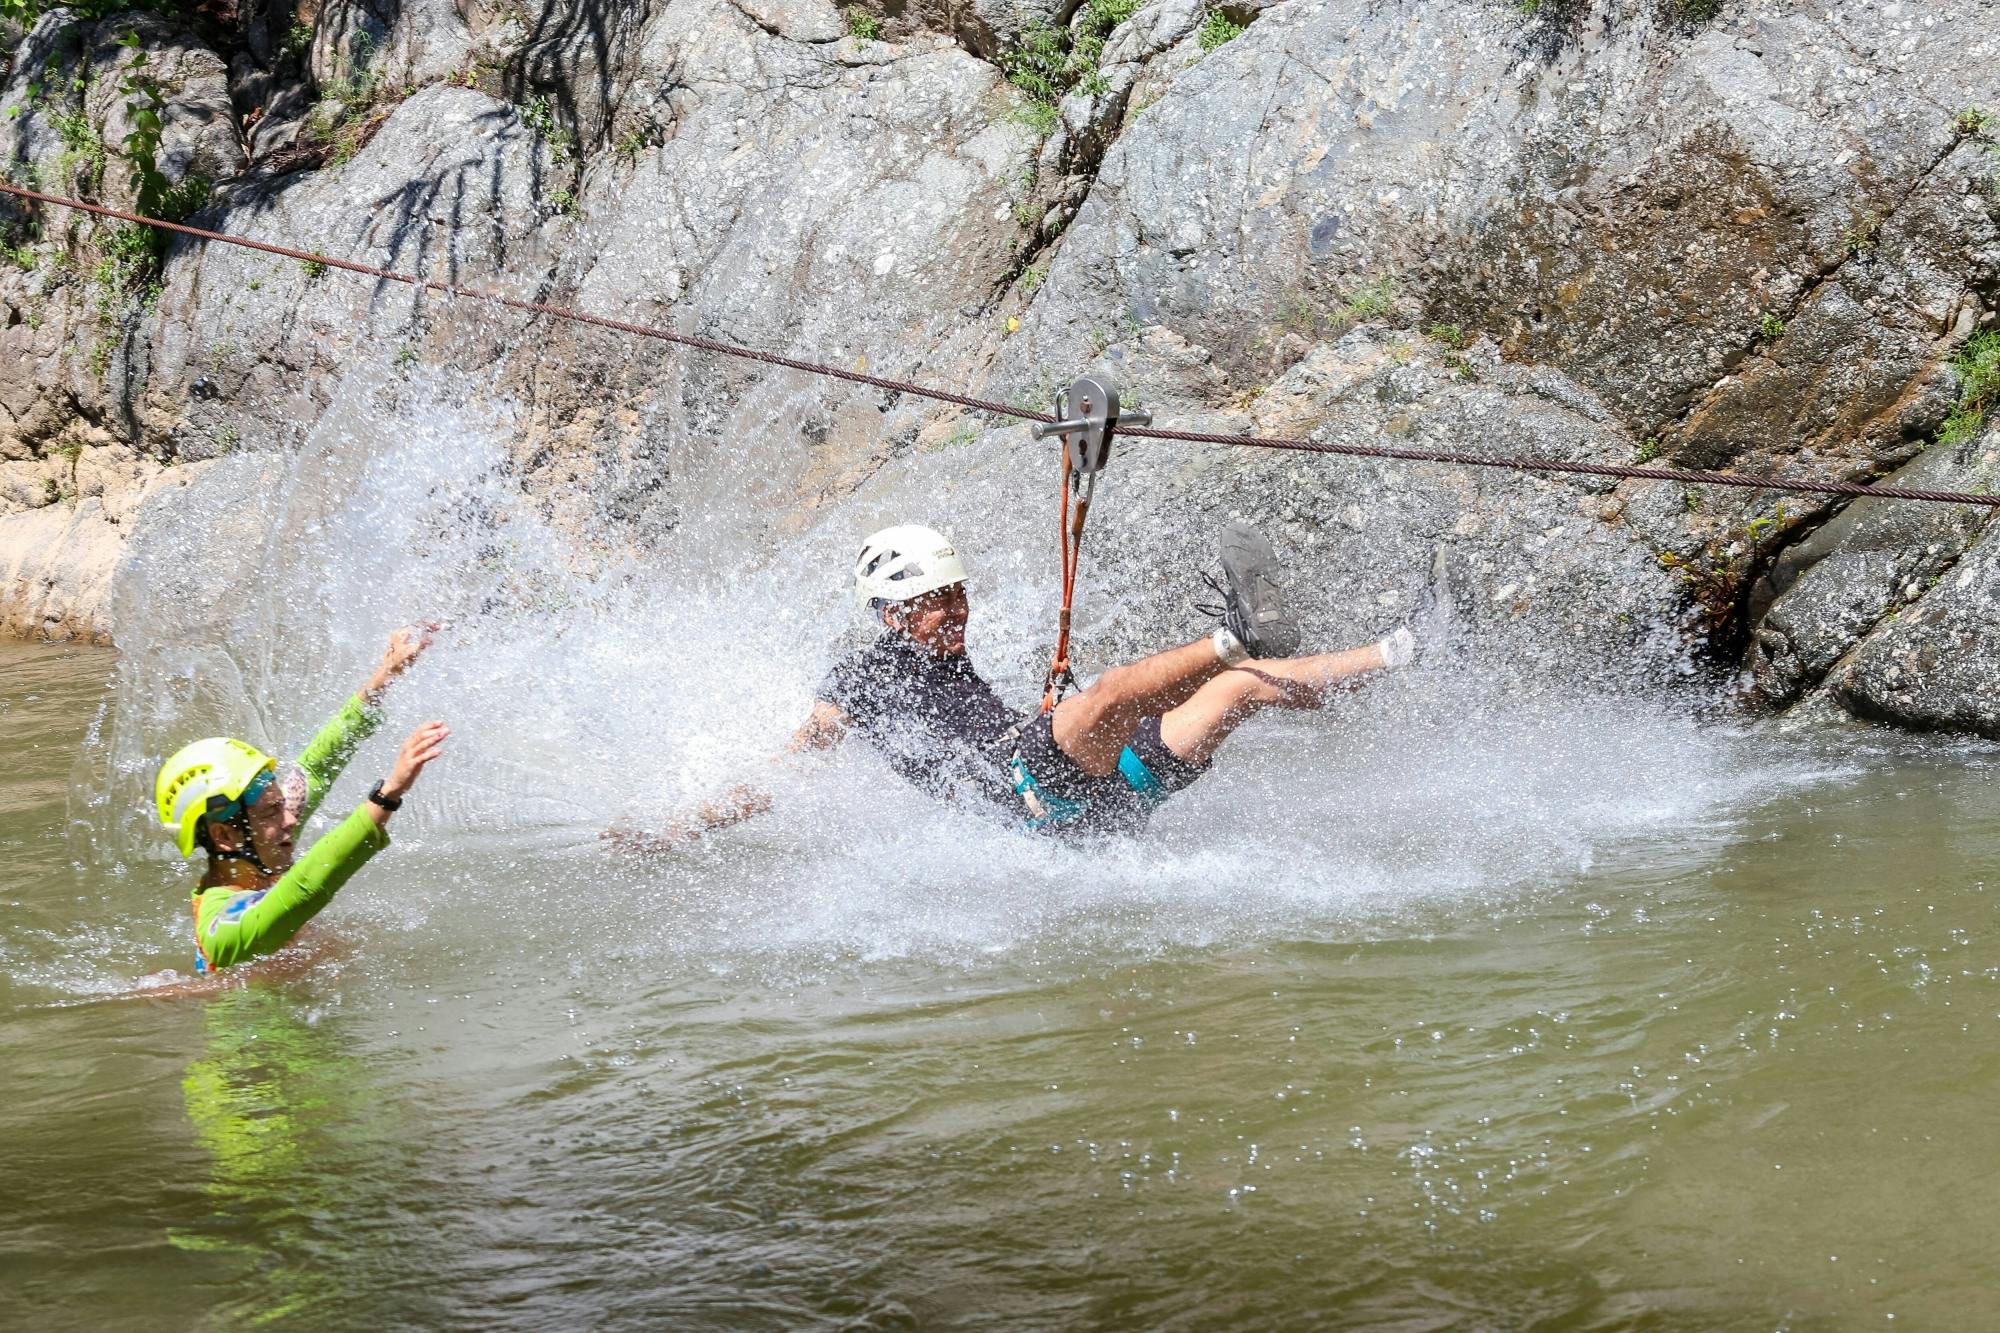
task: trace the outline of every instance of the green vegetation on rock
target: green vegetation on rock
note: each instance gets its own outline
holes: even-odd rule
[[[1956,445],[1971,442],[1980,433],[1989,410],[2000,403],[2000,332],[1989,331],[1972,336],[1950,363],[1959,381],[1958,400],[1939,431],[1937,442],[1943,445]]]
[[[542,139],[555,159],[559,161],[568,160],[575,148],[575,138],[572,132],[562,124],[557,110],[546,96],[538,95],[515,107],[522,123]]]
[[[1010,83],[1026,98],[1019,118],[1039,135],[1051,134],[1058,122],[1061,97],[1075,88],[1095,97],[1110,90],[1100,66],[1104,47],[1111,33],[1139,10],[1139,0],[1088,0],[1067,30],[1038,21],[1026,25],[1017,44],[1001,61]]]
[[[851,7],[844,11],[847,33],[858,42],[880,40],[882,31],[881,19],[876,15],[858,7]]]
[[[1204,52],[1211,52],[1242,34],[1246,30],[1244,25],[1236,23],[1219,10],[1210,10],[1206,16],[1197,36],[1198,43]]]

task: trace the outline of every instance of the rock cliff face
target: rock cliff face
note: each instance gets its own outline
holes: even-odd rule
[[[2000,440],[1980,411],[2000,390],[2000,6],[1993,0],[1817,5],[1771,0],[1545,0],[1535,13],[1473,0],[1288,0],[1271,6],[1017,0],[840,9],[814,0],[331,0],[298,9],[265,1],[192,24],[51,10],[15,42],[0,114],[0,154],[16,182],[122,205],[135,199],[133,52],[159,98],[158,178],[203,227],[1035,405],[1077,370],[1105,365],[1166,423],[1491,451],[1967,489],[1994,485]],[[174,241],[157,258],[117,226],[9,202],[0,339],[0,614],[11,631],[106,635],[100,584],[146,491],[226,452],[292,446],[323,416],[356,360],[444,367],[521,406],[514,450],[525,492],[592,542],[645,543],[701,507],[704,451],[755,444],[774,529],[917,464],[986,478],[1040,512],[1047,477],[1021,478],[1019,433],[969,415],[220,246]],[[1153,524],[1192,559],[1211,517],[1250,514],[1305,551],[1325,633],[1383,630],[1426,588],[1445,589],[1471,634],[1510,636],[1547,660],[1670,677],[1712,663],[1771,706],[2000,735],[2000,532],[1989,511],[1542,477],[1133,444],[1110,523]],[[1129,577],[1135,642],[1153,615],[1141,571],[1107,555],[1106,578]]]

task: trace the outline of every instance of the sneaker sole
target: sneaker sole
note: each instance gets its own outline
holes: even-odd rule
[[[1259,533],[1245,525],[1232,523],[1223,528],[1220,541],[1220,560],[1226,580],[1246,622],[1247,634],[1239,633],[1246,649],[1258,657],[1288,657],[1296,653],[1301,635],[1286,605],[1282,587],[1278,581],[1279,565],[1270,543]]]

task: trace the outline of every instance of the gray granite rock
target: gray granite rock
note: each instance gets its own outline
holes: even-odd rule
[[[1034,405],[1088,364],[1109,366],[1166,421],[1333,439],[1848,478],[1977,485],[1991,460],[1923,449],[1958,392],[1946,362],[2000,317],[2000,221],[1991,130],[1959,119],[1968,107],[2000,111],[2000,31],[1985,0],[1809,8],[1784,0],[1734,0],[1712,23],[1669,17],[1651,0],[1597,0],[1566,27],[1501,4],[1403,6],[1333,0],[1225,7],[1247,30],[1208,51],[1200,4],[1155,0],[1116,27],[1041,139],[1003,58],[1029,26],[1087,22],[1069,0],[868,6],[878,38],[828,0],[689,0],[528,6],[473,0],[327,0],[302,56],[257,8],[237,48],[212,52],[166,20],[145,20],[141,46],[173,82],[166,157],[223,183],[202,221],[258,239]],[[96,457],[171,464],[301,440],[361,392],[394,394],[413,367],[439,368],[512,413],[520,484],[587,538],[644,544],[678,524],[754,550],[810,529],[824,503],[904,504],[913,487],[987,516],[995,543],[1027,552],[1046,545],[1047,471],[1021,467],[1021,432],[927,404],[247,253],[175,243],[156,295],[101,292],[97,228],[53,219],[0,276],[0,510],[40,514],[64,451],[81,450],[80,475],[125,476]],[[1430,598],[1443,635],[1539,673],[1663,679],[1744,658],[1762,703],[1983,730],[1980,652],[1922,669],[1923,654],[1988,617],[1985,520],[1947,510],[1475,470],[1132,442],[1099,518],[1100,587],[1127,590],[1089,612],[1105,647],[1147,645],[1186,621],[1184,584],[1217,521],[1240,513],[1298,553],[1315,637],[1339,643],[1379,633]],[[23,41],[0,97],[0,151],[15,169],[83,189],[57,117],[75,108],[99,136],[122,136],[124,108],[98,74],[82,98],[29,106],[25,85],[64,31],[72,70],[126,50],[57,14]]]
[[[1915,729],[1969,732],[2000,740],[2000,639],[1993,630],[2000,621],[2000,526],[1989,524],[1981,541],[1913,605],[1876,629],[1834,673],[1829,684],[1832,697],[1851,714]]]
[[[1768,702],[1785,706],[1822,681],[1834,664],[1875,631],[1886,616],[1919,602],[1937,582],[1956,577],[1949,572],[1991,522],[1991,512],[1963,506],[1864,499],[1850,504],[1822,527],[1782,550],[1752,588],[1747,610],[1755,629],[1748,663],[1755,691]],[[1960,491],[1992,490],[2000,485],[2000,435],[1989,435],[1985,443],[1963,449],[1933,448],[1898,470],[1886,483],[1908,488]]]

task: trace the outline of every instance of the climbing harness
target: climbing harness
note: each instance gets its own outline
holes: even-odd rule
[[[1033,719],[1027,719],[1012,728],[1001,737],[998,746],[1011,752],[1005,764],[1013,792],[1021,799],[1026,816],[1025,828],[1036,832],[1065,825],[1081,819],[1089,809],[1089,802],[1056,796],[1044,790],[1033,776],[1019,747],[1019,739]],[[1149,805],[1156,806],[1166,800],[1168,794],[1159,779],[1129,744],[1121,752],[1116,771],[1128,787]]]
[[[0,183],[0,194],[146,226],[208,242],[222,243],[449,295],[628,334],[1017,419],[1050,423],[1049,415],[1009,404],[612,318],[547,303],[523,300],[490,290],[442,281],[218,232]],[[1593,463],[1528,456],[1496,456],[1293,438],[1152,429],[1135,426],[1122,432],[1136,438],[1282,450],[1466,467],[1580,475],[1852,498],[1884,498],[2000,509],[2000,494],[1935,490],[1761,475]]]
[[[1067,823],[1082,816],[1087,806],[1082,802],[1069,800],[1044,793],[1027,768],[1024,760],[1017,748],[1007,763],[1008,772],[1013,781],[1013,790],[1021,799],[1027,813],[1026,826],[1032,832]]]

